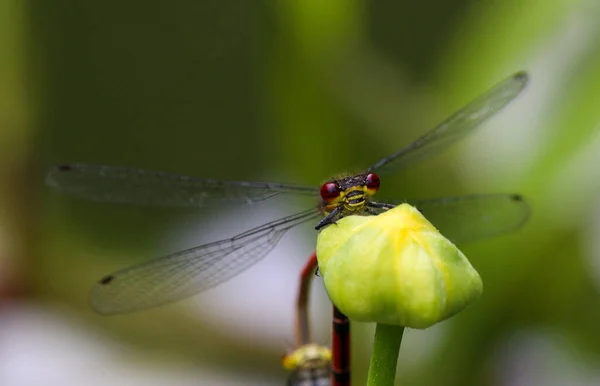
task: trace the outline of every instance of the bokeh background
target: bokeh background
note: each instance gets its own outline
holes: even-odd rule
[[[480,302],[452,319],[425,331],[407,331],[399,359],[397,385],[600,385],[600,48],[600,3],[594,0],[422,1],[307,0],[245,1],[40,1],[0,0],[0,385],[283,385],[287,376],[278,363],[293,341],[293,309],[298,271],[316,242],[310,226],[288,233],[276,251],[242,275],[213,290],[177,304],[129,315],[103,318],[88,308],[88,288],[104,274],[146,259],[224,237],[302,208],[303,202],[285,201],[248,207],[224,206],[194,213],[94,204],[57,196],[44,187],[44,173],[52,163],[79,162],[120,165],[213,178],[292,182],[317,185],[333,173],[359,170],[414,139],[492,85],[519,70],[528,70],[532,80],[523,96],[474,134],[443,154],[383,182],[381,195],[388,198],[427,197],[472,193],[515,192],[525,195],[533,206],[533,218],[520,232],[462,247],[484,279],[485,293]],[[352,332],[354,385],[365,384],[373,325],[354,323]],[[311,316],[317,342],[329,342],[330,307],[318,277],[312,293]]]

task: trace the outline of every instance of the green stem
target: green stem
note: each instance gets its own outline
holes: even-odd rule
[[[367,382],[367,386],[390,386],[394,385],[398,356],[404,330],[404,327],[380,324],[378,323],[376,327],[374,343]]]

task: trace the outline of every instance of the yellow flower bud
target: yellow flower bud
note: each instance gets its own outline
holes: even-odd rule
[[[407,204],[402,204],[377,216],[348,216],[327,227],[318,235],[317,254],[320,272],[330,299],[344,314],[357,321],[381,323],[423,329],[448,318],[472,304],[481,296],[483,288],[480,276],[460,250],[440,233],[418,210]]]

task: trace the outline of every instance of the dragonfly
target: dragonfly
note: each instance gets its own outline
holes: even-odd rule
[[[301,271],[295,310],[295,348],[284,356],[282,363],[284,368],[291,371],[287,382],[287,386],[346,386],[350,383],[340,383],[340,378],[349,380],[349,372],[341,377],[336,374],[333,364],[337,360],[332,356],[346,353],[336,348],[331,350],[327,347],[314,342],[311,335],[308,311],[308,305],[311,282],[318,265],[316,252],[312,252]]]
[[[335,386],[331,381],[331,351],[327,347],[312,343],[308,343],[297,348],[285,356],[283,360],[285,369],[292,371],[289,376],[287,382],[287,386]]]
[[[332,340],[331,347],[330,361],[326,363],[330,380],[330,386],[350,386],[350,323],[348,317],[341,312],[334,304],[331,333]],[[308,258],[300,273],[299,287],[296,305],[295,340],[298,350],[314,345],[311,334],[308,311],[309,291],[313,276],[317,273],[318,265],[318,261],[316,251],[313,251]],[[322,355],[319,357],[317,353],[321,352],[313,349],[307,352],[313,355],[304,355],[301,357],[315,360],[304,360],[309,367],[318,369],[318,374],[323,375],[322,369],[326,365]],[[312,375],[313,371],[304,371],[305,374]],[[289,353],[285,358],[294,358]]]
[[[413,142],[376,162],[359,174],[330,179],[319,187],[280,183],[214,180],[131,168],[85,164],[63,164],[52,167],[46,177],[46,184],[52,189],[64,194],[78,198],[108,203],[195,208],[234,203],[253,203],[266,201],[277,197],[310,196],[318,203],[306,210],[255,227],[233,237],[223,239],[144,262],[105,276],[94,285],[90,293],[90,302],[93,309],[100,314],[118,314],[147,309],[192,296],[229,280],[264,258],[277,244],[288,230],[312,220],[317,231],[349,215],[376,215],[394,207],[394,203],[374,202],[373,197],[380,187],[380,177],[398,172],[421,160],[439,152],[469,134],[507,105],[521,93],[528,81],[527,73],[519,72],[500,82]],[[516,230],[528,220],[530,209],[527,202],[520,194],[483,194],[410,201],[447,238],[456,244],[478,240]]]

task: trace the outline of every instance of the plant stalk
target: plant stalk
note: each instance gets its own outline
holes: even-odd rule
[[[394,384],[398,357],[399,352],[404,330],[404,327],[399,326],[387,325],[377,323],[376,328],[374,342],[367,382],[367,386],[393,386]]]

